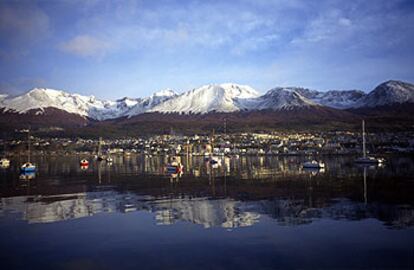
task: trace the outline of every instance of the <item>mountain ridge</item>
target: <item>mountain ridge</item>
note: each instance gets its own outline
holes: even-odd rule
[[[0,112],[5,113],[11,113],[24,114],[30,112],[41,116],[47,108],[52,108],[81,116],[85,119],[100,121],[122,118],[130,118],[147,113],[165,113],[194,114],[223,113],[234,113],[246,111],[276,111],[295,110],[301,108],[312,108],[325,107],[340,110],[350,110],[356,113],[358,108],[374,108],[380,106],[386,106],[395,104],[414,103],[414,85],[406,82],[391,80],[380,84],[369,93],[365,93],[359,90],[332,90],[324,92],[301,87],[276,87],[271,89],[264,94],[260,94],[250,86],[229,83],[219,84],[208,84],[179,94],[171,89],[167,89],[156,92],[148,97],[136,98],[125,97],[114,101],[98,99],[94,96],[84,96],[77,94],[72,94],[59,90],[44,88],[35,88],[21,95],[15,96],[0,94]]]

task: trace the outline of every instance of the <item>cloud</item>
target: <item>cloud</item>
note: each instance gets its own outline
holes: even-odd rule
[[[49,35],[50,31],[50,23],[49,16],[43,11],[36,6],[36,5],[24,2],[9,2],[8,1],[0,3],[0,33],[1,43],[6,44],[11,47],[16,46],[26,46],[39,41]]]
[[[108,51],[111,47],[110,43],[92,36],[90,35],[79,35],[61,44],[60,49],[65,52],[78,56],[83,57],[103,57]]]
[[[247,6],[241,6],[227,3],[205,2],[194,2],[190,1],[185,4],[179,4],[153,5],[142,6],[136,3],[128,8],[120,8],[115,4],[90,16],[80,19],[77,23],[78,32],[91,32],[97,33],[110,43],[111,52],[118,52],[123,50],[160,49],[164,51],[182,52],[183,47],[189,49],[194,48],[198,50],[221,49],[235,52],[239,55],[251,50],[256,50],[266,46],[270,41],[269,37],[276,36],[278,30],[274,26],[274,19],[259,13]],[[115,10],[115,16],[111,13]],[[111,20],[106,19],[111,16]]]

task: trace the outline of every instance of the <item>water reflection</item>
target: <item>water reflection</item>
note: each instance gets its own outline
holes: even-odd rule
[[[115,157],[112,164],[101,162],[91,162],[89,166],[79,167],[78,157],[68,157],[61,159],[54,157],[42,157],[35,162],[39,165],[38,177],[19,180],[13,167],[8,172],[2,171],[3,182],[1,188],[1,213],[4,218],[11,213],[18,213],[22,219],[30,223],[47,223],[87,217],[102,213],[126,213],[143,211],[153,213],[154,225],[169,225],[182,221],[201,225],[206,228],[214,227],[235,228],[255,225],[265,218],[269,218],[279,225],[294,226],[313,223],[323,219],[346,220],[378,219],[388,228],[406,228],[414,225],[413,182],[406,170],[414,172],[413,159],[406,157],[398,157],[390,159],[390,163],[384,168],[354,167],[350,158],[332,158],[325,161],[327,165],[325,170],[301,169],[301,159],[296,157],[278,158],[246,158],[223,158],[222,166],[214,167],[200,158],[183,159],[185,174],[165,175],[164,167],[169,159],[165,157],[148,158],[141,156],[127,157]],[[401,171],[400,164],[406,164]],[[20,164],[18,160],[12,164]]]
[[[108,191],[45,196],[25,196],[1,198],[1,212],[3,216],[9,213],[20,213],[22,218],[29,223],[46,223],[91,216],[101,213],[111,213],[115,212],[126,213],[137,211],[146,211],[154,213],[154,222],[158,225],[169,225],[179,221],[189,222],[202,225],[206,228],[214,227],[233,228],[251,226],[260,221],[261,216],[266,216],[275,220],[279,225],[300,225],[310,223],[319,219],[348,220],[358,220],[374,218],[383,221],[385,225],[391,228],[402,228],[414,225],[414,209],[407,205],[394,205],[379,203],[366,204],[354,202],[348,199],[337,199],[330,202],[311,202],[304,200],[290,200],[282,199],[251,201],[238,201],[231,199],[219,199],[180,197],[182,198],[156,198],[152,196]]]

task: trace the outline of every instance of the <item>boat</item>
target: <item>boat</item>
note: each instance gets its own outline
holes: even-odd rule
[[[112,157],[108,156],[106,159],[107,162],[113,162],[113,161]]]
[[[4,157],[0,159],[0,167],[3,168],[8,168],[10,165],[10,160],[8,158]],[[6,150],[7,143],[4,143],[4,152],[7,153]]]
[[[10,160],[6,158],[2,158],[1,160],[0,158],[0,167],[4,168],[8,168],[10,165]]]
[[[306,162],[303,164],[303,168],[315,168],[313,169],[325,168],[325,164],[323,162],[319,162],[315,160],[313,160],[311,161]]]
[[[167,173],[170,174],[179,174],[183,172],[184,166],[179,162],[174,159],[171,163],[167,164],[166,169]]]
[[[20,172],[23,174],[28,173],[32,173],[36,172],[36,165],[30,162],[30,158],[31,154],[30,149],[31,145],[30,136],[30,128],[28,131],[28,153],[27,162],[24,163],[20,168]]]
[[[105,160],[105,158],[102,154],[102,137],[99,137],[98,150],[97,157],[95,158],[99,161],[101,161]]]
[[[381,163],[381,164],[385,162],[385,159],[381,158],[376,158],[371,156],[367,156],[366,149],[366,137],[365,126],[365,122],[366,121],[362,120],[362,128],[363,146],[363,156],[355,159],[355,163],[362,164],[377,164]]]
[[[86,159],[82,159],[80,162],[80,166],[88,166],[89,165],[89,161]]]
[[[211,164],[212,164],[212,165],[221,163],[221,159],[219,159],[215,157],[209,157],[211,158],[207,161]]]
[[[20,168],[20,172],[23,173],[32,173],[36,171],[36,165],[35,165],[30,162],[27,162],[23,164]]]

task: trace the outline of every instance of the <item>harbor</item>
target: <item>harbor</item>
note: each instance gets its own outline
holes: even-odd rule
[[[76,155],[62,156],[33,156],[32,161],[37,165],[36,178],[20,179],[19,164],[26,158],[12,157],[10,168],[1,170],[0,203],[0,245],[3,255],[13,259],[7,265],[15,267],[42,267],[46,265],[36,259],[38,253],[49,254],[48,267],[77,263],[78,267],[99,267],[103,265],[114,267],[117,261],[144,260],[154,252],[168,247],[169,252],[161,252],[169,262],[155,260],[147,263],[157,268],[167,267],[172,263],[186,269],[191,269],[200,263],[223,258],[222,254],[226,249],[227,255],[222,263],[242,268],[261,267],[274,267],[279,264],[268,256],[269,252],[289,257],[283,250],[287,248],[299,259],[285,262],[286,267],[309,268],[323,260],[329,269],[339,261],[348,268],[364,265],[368,267],[387,265],[406,267],[411,264],[411,255],[407,252],[413,244],[414,213],[412,192],[413,188],[414,161],[411,155],[396,155],[387,158],[386,166],[356,166],[352,156],[341,156],[322,158],[326,168],[316,170],[303,168],[306,157],[296,156],[259,156],[223,157],[221,166],[213,166],[199,155],[189,159],[177,157],[177,161],[183,164],[183,175],[173,178],[165,169],[170,159],[162,156],[114,156],[113,162],[91,160],[86,168],[82,168]],[[372,248],[386,249],[389,242],[393,243],[393,252],[371,260],[366,259]],[[324,251],[307,259],[302,241],[307,243],[306,249],[317,249],[318,243],[324,242]],[[193,252],[195,257],[184,264],[181,260],[183,252]],[[259,250],[245,241],[254,241],[269,248]],[[76,261],[92,252],[93,261]],[[68,249],[74,250],[69,257],[63,258],[59,255]],[[33,250],[26,247],[42,241],[46,243]],[[253,253],[256,259],[240,260],[238,256],[248,256]],[[12,239],[20,238],[19,247],[10,244]],[[22,248],[25,255],[25,261],[17,260]],[[343,249],[341,253],[333,252],[334,247]],[[352,251],[355,245],[359,246],[358,253]],[[238,248],[234,248],[234,241],[238,241]],[[173,249],[177,245],[183,246],[179,250]],[[124,264],[125,269],[134,268]],[[139,257],[133,252],[139,250]],[[377,239],[374,243],[369,238]]]

